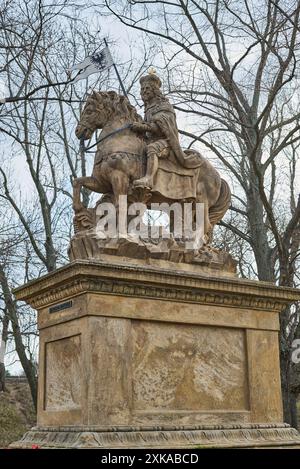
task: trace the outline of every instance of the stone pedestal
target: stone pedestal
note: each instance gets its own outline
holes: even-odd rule
[[[121,448],[176,448],[216,446],[263,446],[300,444],[299,434],[283,422],[280,382],[278,340],[279,312],[287,303],[300,298],[300,291],[287,288],[279,288],[267,283],[242,280],[231,274],[223,275],[212,270],[190,265],[152,260],[148,262],[104,255],[101,261],[76,261],[16,290],[16,296],[37,309],[40,339],[38,418],[37,426],[27,433],[14,447],[29,447],[33,444],[49,448],[80,448],[84,447]]]

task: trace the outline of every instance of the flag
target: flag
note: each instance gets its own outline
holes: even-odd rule
[[[86,57],[83,61],[73,66],[69,71],[71,72],[75,70],[79,70],[78,74],[73,81],[73,84],[82,79],[85,78],[94,73],[101,72],[113,65],[113,60],[108,47],[106,47],[100,51],[95,53],[90,56]]]

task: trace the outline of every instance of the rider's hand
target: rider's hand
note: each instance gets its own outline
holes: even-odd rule
[[[132,126],[132,130],[135,132],[140,133],[144,133],[148,131],[149,130],[149,126],[147,124],[139,122],[133,122]]]

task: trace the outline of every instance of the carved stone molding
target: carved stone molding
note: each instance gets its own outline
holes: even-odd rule
[[[16,299],[24,300],[37,309],[53,304],[67,298],[73,297],[86,292],[97,292],[107,294],[137,297],[154,298],[166,300],[204,304],[206,303],[236,307],[279,311],[289,303],[300,299],[300,291],[292,288],[278,287],[269,283],[252,281],[235,278],[217,277],[176,269],[158,267],[151,265],[136,265],[125,262],[116,264],[100,261],[76,261],[15,290]]]
[[[48,427],[40,428],[36,427],[27,432],[20,441],[12,444],[12,448],[31,448],[33,444],[45,448],[170,448],[215,447],[241,447],[296,446],[300,445],[300,436],[297,431],[286,424],[255,424],[251,425],[216,426],[160,427],[147,428],[139,427],[116,427],[112,429],[89,427]]]

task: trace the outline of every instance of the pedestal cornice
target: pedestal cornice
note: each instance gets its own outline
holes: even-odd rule
[[[278,287],[271,283],[241,279],[234,277],[221,277],[179,269],[177,264],[173,267],[163,267],[159,265],[135,264],[126,259],[118,260],[118,263],[103,261],[75,261],[21,287],[15,289],[14,293],[17,299],[25,301],[37,309],[56,303],[62,299],[71,298],[80,294],[90,292],[136,297],[154,298],[181,302],[210,303],[235,307],[279,311],[291,302],[300,300],[300,290],[287,287]]]

